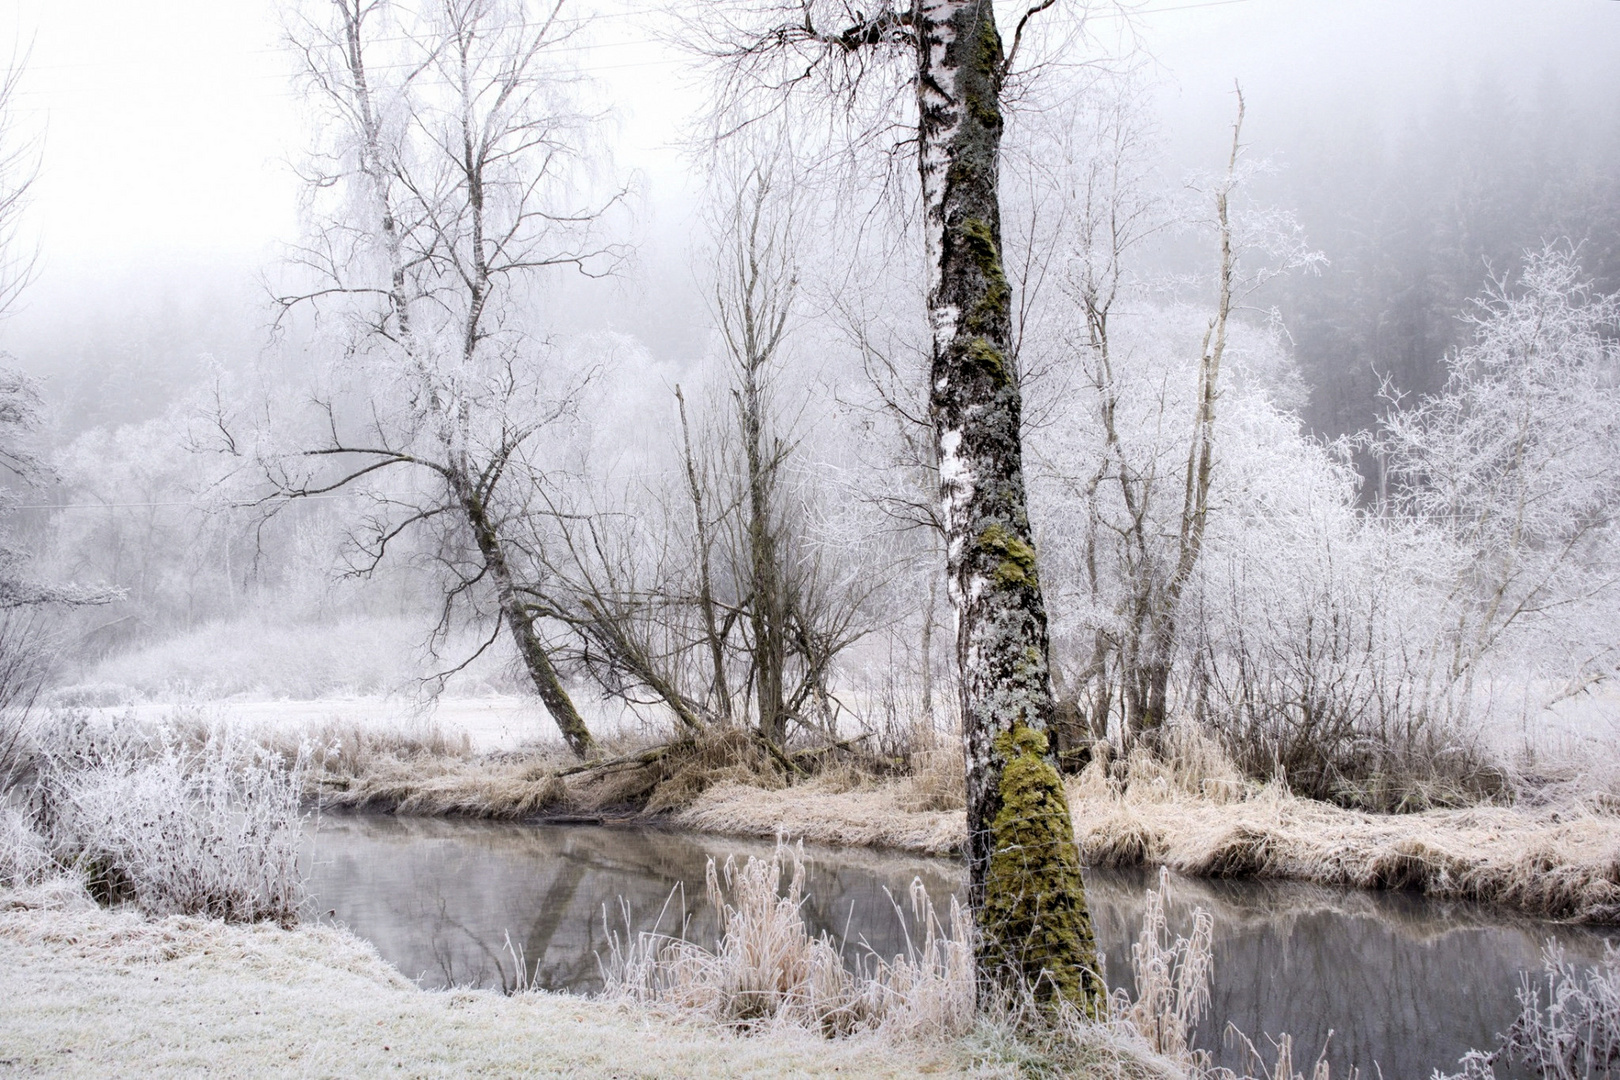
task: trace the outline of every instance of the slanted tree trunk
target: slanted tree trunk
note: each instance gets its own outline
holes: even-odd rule
[[[1003,122],[999,103],[1006,59],[988,0],[923,0],[917,7],[920,163],[931,277],[928,304],[933,336],[931,408],[937,442],[949,591],[958,617],[957,645],[967,784],[969,901],[978,925],[979,996],[1032,992],[1041,1001],[1069,1000],[1095,1016],[1104,1000],[1068,806],[1048,738],[1054,714],[1046,614],[1039,584],[1021,464],[1021,400],[1010,351],[1010,290],[1002,265],[998,189],[998,159]]]
[[[411,277],[432,260],[408,254],[399,211],[422,178],[410,176],[409,155],[385,127],[367,68],[367,20],[386,6],[357,0],[332,0],[331,23],[306,22],[293,37],[323,93],[339,104],[354,137],[362,184],[359,232],[370,233],[383,255],[386,289],[354,288],[338,273],[329,293],[386,293],[387,313],[377,313],[370,336],[396,351],[415,394],[416,420],[436,437],[443,459],[432,463],[390,448],[357,450],[335,445],[320,454],[356,454],[374,461],[327,490],[332,490],[389,462],[428,465],[448,487],[450,501],[442,509],[457,509],[472,533],[486,574],[494,586],[500,619],[508,626],[536,691],[573,752],[584,757],[595,744],[562,684],[512,570],[507,544],[489,510],[494,480],[518,447],[501,446],[486,469],[468,457],[469,405],[453,393],[436,369],[433,342],[415,333],[412,304],[421,304],[425,294]],[[489,77],[476,71],[471,44],[488,27],[487,11],[445,9],[452,27],[432,52],[458,61],[459,114],[453,123],[460,142],[437,147],[459,180],[452,207],[435,207],[444,219],[418,225],[433,252],[456,251],[456,286],[466,303],[461,329],[461,368],[475,371],[485,337],[483,313],[503,276],[518,267],[511,252],[522,247],[513,233],[485,236],[489,169],[531,142],[536,126],[519,122],[510,127],[478,113],[479,85]],[[503,99],[519,90],[546,34],[542,29],[538,37],[526,35],[530,52],[495,77]],[[324,57],[330,47],[339,50],[342,70],[328,71]]]
[[[465,476],[452,477],[452,485],[476,540],[481,557],[494,585],[501,618],[506,624],[539,697],[554,720],[571,750],[582,759],[595,749],[594,740],[561,681],[535,628],[533,614],[519,592],[497,530],[484,503]]]

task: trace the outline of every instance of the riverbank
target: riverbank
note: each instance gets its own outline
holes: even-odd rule
[[[1070,806],[1083,861],[1092,866],[1163,865],[1188,876],[1273,878],[1370,889],[1411,889],[1442,899],[1499,904],[1530,915],[1593,924],[1620,924],[1620,816],[1576,802],[1539,806],[1483,806],[1405,814],[1372,814],[1293,796],[1278,785],[1247,785],[1237,782],[1191,785],[1140,766],[1122,781],[1091,772],[1068,782]],[[841,773],[789,785],[721,777],[676,805],[653,803],[638,816],[698,832],[896,849],[930,856],[959,853],[967,833],[963,811],[928,809],[910,778],[872,779]],[[456,815],[512,819],[601,813],[602,799],[580,799],[542,763],[459,761],[449,765],[396,763],[326,794],[329,805],[407,814]],[[622,779],[617,793],[657,794],[656,785]]]
[[[1255,877],[1374,889],[1411,889],[1441,899],[1493,903],[1535,916],[1593,924],[1620,924],[1620,818],[1577,805],[1535,808],[1488,806],[1397,815],[1367,814],[1293,796],[1276,785],[1257,787],[1223,783],[1192,791],[1167,770],[1157,777],[1141,767],[1123,783],[1090,771],[1067,785],[1082,862],[1091,866],[1163,865],[1193,877]],[[911,810],[903,781],[837,791],[813,782],[772,792],[730,783],[710,789],[672,817],[685,829],[768,838],[779,834],[821,843],[882,846],[935,855],[958,851],[966,836],[963,813]]]
[[[505,997],[490,991],[425,991],[379,959],[373,947],[340,930],[323,927],[242,926],[195,918],[146,919],[131,912],[102,910],[68,889],[50,893],[0,893],[0,1074],[108,1077],[138,1071],[144,1076],[398,1076],[750,1077],[805,1076],[906,1077],[918,1075],[994,1077],[1023,1075],[1029,1058],[999,1044],[994,1034],[936,1045],[862,1037],[828,1040],[791,1027],[750,1036],[642,1008],[565,995],[532,992]],[[1125,1078],[1173,1077],[1175,1073],[1128,1052],[1103,1048],[1087,1061],[1086,1076]]]
[[[1277,784],[1247,782],[1212,746],[1195,741],[1167,765],[1140,754],[1106,772],[1095,764],[1067,785],[1082,860],[1092,866],[1164,865],[1189,876],[1271,878],[1359,888],[1410,889],[1441,899],[1492,903],[1538,917],[1606,925],[1620,923],[1620,817],[1614,797],[1584,797],[1570,784],[1557,798],[1401,814],[1375,814],[1296,797]],[[465,736],[430,725],[396,730],[333,722],[315,728],[281,729],[266,740],[290,755],[303,745],[313,756],[306,795],[322,806],[421,816],[464,816],[510,820],[628,818],[709,833],[895,849],[936,856],[957,853],[965,840],[960,771],[942,750],[921,757],[924,766],[910,775],[878,776],[847,764],[818,762],[814,775],[792,781],[745,733],[728,731],[701,743],[657,746],[627,742],[605,748],[606,761],[583,768],[555,745],[478,753]]]

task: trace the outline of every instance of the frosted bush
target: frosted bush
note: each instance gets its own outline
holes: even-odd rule
[[[1521,1012],[1497,1049],[1489,1053],[1475,1051],[1461,1060],[1462,1071],[1445,1080],[1495,1080],[1498,1066],[1510,1068],[1508,1075],[1528,1074],[1550,1080],[1583,1080],[1620,1075],[1620,950],[1607,944],[1602,964],[1583,973],[1567,960],[1559,946],[1550,943],[1543,953],[1543,981],[1539,986],[1526,974],[1517,996]]]
[[[0,797],[0,888],[18,888],[40,883],[50,876],[55,867],[42,838],[34,831],[23,813]]]
[[[1210,1003],[1209,984],[1213,966],[1213,918],[1204,908],[1195,909],[1192,938],[1179,936],[1171,943],[1165,905],[1169,887],[1168,871],[1161,869],[1158,888],[1148,892],[1141,933],[1131,949],[1131,963],[1137,990],[1135,1000],[1120,987],[1111,993],[1110,1008],[1115,1017],[1132,1026],[1155,1052],[1186,1062],[1193,1062],[1193,1032]]]
[[[56,741],[43,748],[43,767],[35,794],[39,821],[55,858],[80,869],[94,887],[111,898],[127,900],[153,915],[197,914],[237,921],[295,922],[305,892],[296,862],[303,819],[299,800],[309,756],[302,752],[290,761],[242,738],[217,730],[199,746],[187,746],[161,731],[145,736],[82,723],[60,729]]]
[[[836,944],[826,935],[810,935],[801,911],[805,870],[803,850],[780,845],[770,859],[749,858],[740,869],[732,858],[720,867],[711,858],[707,873],[708,900],[721,917],[722,935],[713,950],[680,938],[645,932],[629,943],[611,934],[611,958],[605,969],[606,996],[646,1004],[656,1003],[730,1024],[795,1026],[830,1035],[876,1030],[899,1036],[955,1036],[970,1029],[975,1017],[971,935],[966,913],[953,898],[947,933],[920,882],[914,882],[910,897],[914,925],[922,935],[904,955],[888,959],[872,955],[863,970],[849,971]]]

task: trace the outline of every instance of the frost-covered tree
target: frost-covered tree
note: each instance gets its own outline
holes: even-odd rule
[[[1277,271],[1311,262],[1287,216],[1259,213],[1235,202],[1252,168],[1241,161],[1242,95],[1224,173],[1211,183],[1196,185],[1194,206],[1180,208],[1155,189],[1152,156],[1137,113],[1118,97],[1103,95],[1077,113],[1066,158],[1047,170],[1045,208],[1065,234],[1061,303],[1047,306],[1072,361],[1070,377],[1045,410],[1061,415],[1037,441],[1044,474],[1062,490],[1055,498],[1070,506],[1054,541],[1071,551],[1073,598],[1087,613],[1088,639],[1071,657],[1065,687],[1088,737],[1099,739],[1116,707],[1124,740],[1157,740],[1172,710],[1173,672],[1184,651],[1185,606],[1195,590],[1213,515],[1220,513],[1220,474],[1233,447],[1219,423],[1234,336],[1247,332],[1236,316],[1244,297]],[[1215,256],[1207,300],[1194,303],[1157,296],[1142,284],[1143,244],[1174,228],[1191,228],[1211,238]],[[1267,334],[1247,335],[1264,352]]]
[[[1568,244],[1555,243],[1528,253],[1518,278],[1499,277],[1475,304],[1473,341],[1451,355],[1446,389],[1388,414],[1376,445],[1393,483],[1393,508],[1440,531],[1463,557],[1450,597],[1443,676],[1470,685],[1485,658],[1513,634],[1552,630],[1568,675],[1578,686],[1612,671],[1618,645],[1611,630],[1582,642],[1576,630],[1595,604],[1611,605],[1617,566],[1613,555],[1615,516],[1620,500],[1620,296],[1596,293]]]
[[[550,616],[570,626],[577,636],[566,652],[613,696],[666,708],[689,732],[746,722],[778,754],[791,737],[812,733],[820,743],[836,739],[835,664],[870,626],[865,603],[874,586],[862,529],[838,527],[862,508],[842,506],[831,454],[840,426],[808,368],[805,321],[798,312],[799,250],[809,225],[780,150],[752,142],[716,170],[713,224],[715,351],[673,396],[678,430],[658,430],[664,452],[657,463],[639,458],[623,477],[626,447],[609,433],[599,458],[579,462],[572,494],[546,522],[561,538],[547,581],[532,588]],[[622,403],[630,380],[661,383],[627,354],[606,394]]]
[[[525,582],[540,572],[536,554],[522,544],[543,470],[535,455],[539,437],[569,415],[581,376],[546,338],[533,313],[544,270],[561,266],[598,274],[612,267],[614,251],[596,238],[598,219],[615,196],[592,200],[581,185],[593,119],[575,100],[575,80],[556,58],[581,29],[558,1],[510,0],[311,0],[288,16],[289,36],[303,62],[302,81],[325,138],[308,165],[311,230],[295,256],[283,306],[311,306],[334,332],[343,355],[316,399],[317,417],[298,450],[266,460],[278,499],[313,496],[348,488],[368,495],[371,509],[356,532],[356,571],[366,574],[413,530],[424,531],[446,581],[442,633],[459,603],[486,617],[493,637],[509,632],[526,672],[571,749],[584,756],[594,741],[563,684]]]
[[[705,46],[722,64],[731,120],[745,125],[800,90],[816,87],[818,108],[847,117],[855,100],[874,101],[873,132],[910,128],[920,184],[920,215],[928,278],[920,283],[931,325],[929,412],[936,448],[949,593],[954,609],[967,795],[969,900],[978,922],[981,990],[1032,988],[1039,998],[1069,1000],[1091,1012],[1101,1008],[1102,994],[1068,809],[1048,736],[1054,715],[1047,620],[1026,500],[1022,442],[1022,396],[1012,348],[1012,295],[1003,258],[999,185],[1007,78],[1030,20],[1054,3],[1044,0],[1018,13],[1010,45],[1003,40],[991,0],[917,0],[858,9],[843,3],[802,2],[719,5],[704,19]]]
[[[23,218],[40,165],[39,145],[22,127],[17,108],[24,65],[15,63],[0,74],[0,319],[9,313],[33,277],[37,253],[23,235]],[[44,455],[41,437],[45,416],[39,387],[35,380],[12,366],[0,366],[0,485],[0,513],[16,507],[18,490],[42,491],[56,476]],[[55,603],[103,603],[117,596],[114,591],[77,585],[47,582],[34,573],[31,557],[6,527],[0,526],[0,612]]]

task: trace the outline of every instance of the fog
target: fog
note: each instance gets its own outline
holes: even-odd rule
[[[288,694],[275,672],[236,678],[174,665],[232,624],[274,637],[300,626],[382,619],[378,649],[407,657],[357,681],[335,671],[299,687],[416,694],[420,675],[459,663],[490,634],[488,598],[448,615],[442,577],[458,538],[430,530],[386,560],[357,556],[355,502],[419,495],[419,478],[385,489],[333,487],[300,502],[285,475],[241,466],[250,442],[261,466],[318,403],[346,423],[377,371],[344,370],[332,311],[274,302],[294,288],[324,196],[308,182],[317,149],[338,135],[299,71],[279,3],[178,0],[154,10],[103,0],[74,5],[22,0],[3,22],[22,72],[9,139],[36,139],[40,165],[15,245],[39,252],[33,280],[0,327],[0,349],[39,384],[44,418],[30,436],[52,464],[19,501],[13,528],[42,577],[107,590],[107,603],[62,614],[61,682],[149,698],[200,682],[234,694]],[[1026,179],[1047,168],[1060,118],[1122,99],[1146,148],[1144,173],[1180,215],[1134,253],[1126,277],[1142,288],[1128,319],[1163,310],[1125,341],[1132,354],[1197,350],[1172,313],[1208,303],[1213,254],[1204,210],[1187,211],[1223,170],[1241,86],[1246,205],[1298,241],[1298,266],[1242,298],[1228,476],[1236,484],[1262,414],[1293,454],[1338,455],[1312,482],[1347,485],[1350,515],[1390,498],[1389,447],[1325,441],[1378,430],[1397,399],[1410,406],[1448,386],[1448,358],[1472,339],[1471,302],[1545,243],[1563,241],[1598,295],[1620,289],[1620,79],[1612,63],[1620,6],[1606,2],[1291,3],[1286,0],[1160,0],[1065,14],[1032,48],[1008,118],[1007,214],[1036,222],[1008,244],[1063,254],[1063,226],[1037,208]],[[544,378],[579,387],[524,467],[569,479],[547,489],[552,514],[675,514],[681,441],[674,389],[684,385],[695,454],[736,465],[714,273],[721,170],[703,142],[715,85],[658,4],[596,4],[591,22],[547,57],[581,78],[569,91],[588,115],[571,199],[603,199],[596,241],[613,256],[584,274],[553,270],[513,286],[502,323],[555,364]],[[890,166],[904,182],[837,195],[807,182],[805,221],[848,198],[869,224],[852,234],[828,217],[799,244],[800,298],[773,392],[791,446],[797,557],[835,572],[852,615],[852,702],[904,667],[927,688],[949,622],[925,541],[895,524],[894,505],[927,503],[910,491],[921,445],[886,413],[896,386],[915,396],[922,292],[910,166]],[[1075,666],[1123,601],[1095,583],[1081,590],[1070,542],[1086,513],[1067,485],[1096,456],[1076,368],[1061,360],[1078,324],[1057,293],[1019,277],[1028,319],[1031,481],[1051,579],[1058,654]],[[1512,677],[1559,687],[1609,675],[1608,644],[1580,631],[1537,629],[1538,659]],[[526,693],[499,634],[466,685]],[[547,630],[577,686],[591,684],[595,649],[558,622]],[[892,556],[905,566],[879,601],[847,584]],[[1157,415],[1181,407],[1173,376],[1163,375]],[[850,328],[879,311],[883,349]],[[880,393],[872,362],[880,352],[895,382]],[[1144,461],[1176,456],[1141,433]],[[1248,542],[1232,509],[1232,551]],[[1265,484],[1306,483],[1306,467]],[[589,692],[611,697],[622,670]],[[1161,378],[1145,359],[1129,377]],[[625,534],[628,547],[671,541]],[[224,469],[218,439],[240,460]],[[1081,146],[1076,169],[1100,151]]]
[[[19,121],[44,139],[43,166],[25,225],[42,252],[37,280],[0,330],[0,346],[46,380],[49,399],[100,423],[150,416],[152,401],[181,391],[170,372],[197,371],[200,354],[240,363],[261,349],[270,317],[259,282],[299,231],[298,161],[308,141],[274,2],[179,0],[146,10],[107,0],[72,5],[20,0],[0,27],[27,60]],[[1417,171],[1401,147],[1458,140],[1472,157],[1467,167],[1507,184],[1527,134],[1497,120],[1510,115],[1539,128],[1540,139],[1580,141],[1585,167],[1612,174],[1620,128],[1612,50],[1620,14],[1610,2],[1523,3],[1506,0],[1296,4],[1287,0],[1157,1],[1094,14],[1106,50],[1148,61],[1152,110],[1177,168],[1216,168],[1231,119],[1232,85],[1241,84],[1250,104],[1246,142],[1278,167],[1267,196],[1301,214],[1307,237],[1333,260],[1372,177]],[[704,341],[701,292],[691,286],[693,182],[686,139],[705,99],[702,81],[690,59],[658,38],[670,29],[653,4],[603,3],[591,44],[570,57],[595,79],[613,118],[604,131],[616,171],[636,185],[631,235],[640,257],[617,282],[602,284],[570,320],[636,333],[650,348],[692,356]],[[1556,223],[1590,240],[1586,268],[1611,282],[1615,201],[1595,192],[1574,218]],[[1460,253],[1480,284],[1487,256],[1499,262],[1540,237],[1534,227],[1486,218],[1492,238]],[[155,386],[128,393],[117,372],[134,341],[151,335],[159,323],[174,338],[141,363],[163,372]],[[1431,170],[1403,182],[1440,198],[1455,179]],[[105,369],[109,401],[88,401]]]
[[[638,1003],[717,1020],[773,1046],[786,1029],[893,1036],[984,1067],[1047,1071],[1152,1050],[1211,1080],[1187,1039],[1233,1020],[1348,1032],[1310,1075],[1391,1061],[1439,1076],[1472,1041],[1553,1076],[1620,1045],[1620,952],[1547,953],[1548,1005],[1508,984],[1521,956],[1480,960],[1491,935],[1453,935],[1475,902],[1512,907],[1538,942],[1548,920],[1620,921],[1620,76],[1620,3],[1606,0],[194,0],[13,0],[0,22],[0,646],[0,1004],[66,1015],[91,1008],[80,974],[143,951],[142,915],[294,924],[365,867],[339,858],[308,897],[309,864],[343,829],[301,834],[309,809],[502,819],[520,836],[563,819],[779,839],[773,856],[706,872],[723,944],[611,939],[609,1028],[645,1027]],[[781,838],[962,856],[969,906],[935,914],[914,884],[907,957],[849,957],[799,927],[804,852]],[[561,969],[522,952],[611,901],[598,869],[669,839],[611,828],[533,846],[516,881],[574,860],[503,955],[484,916],[424,948],[513,990]],[[1289,878],[1312,886],[1169,904],[1150,892],[1131,970],[1098,956],[1092,909],[1125,941],[1142,898],[1087,904],[1099,868],[1160,864],[1187,876]],[[294,940],[266,928],[250,953],[300,952],[232,982],[251,994],[318,978],[344,954],[342,933]],[[1394,973],[1351,951],[1368,937],[1355,888],[1416,890]],[[1467,1029],[1424,1034],[1422,971],[1473,971],[1497,985],[1457,989]],[[240,950],[205,922],[163,924],[163,956],[241,967]],[[405,859],[428,895],[491,895],[462,858]],[[0,1013],[0,1061],[60,1064],[48,1031]],[[1215,955],[1287,1014],[1197,989]],[[112,1011],[173,1035],[180,1020],[117,990]],[[233,1027],[186,1016],[179,1041],[221,1044]],[[1305,998],[1273,975],[1298,964],[1323,974]],[[665,871],[628,860],[637,894],[663,891]],[[460,991],[444,1000],[469,1021],[500,1003]],[[1277,949],[1225,948],[1262,923]],[[1336,928],[1295,956],[1309,920]],[[400,832],[414,846],[460,832]]]

